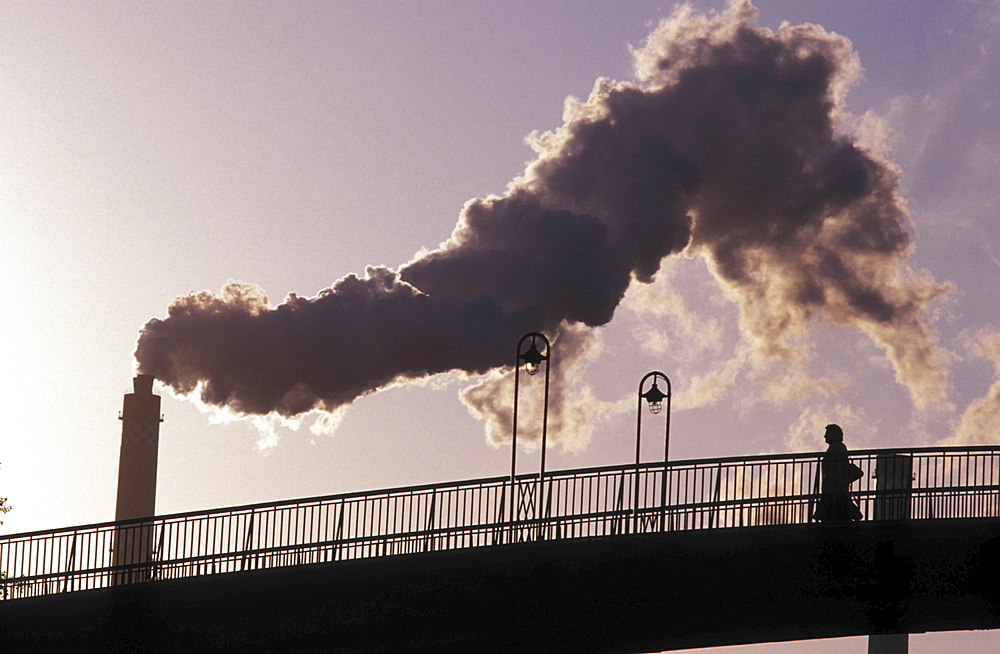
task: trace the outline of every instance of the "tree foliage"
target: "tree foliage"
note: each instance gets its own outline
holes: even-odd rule
[[[0,515],[8,513],[13,508],[6,504],[8,498],[4,497],[0,497]],[[0,525],[4,524],[0,520]]]

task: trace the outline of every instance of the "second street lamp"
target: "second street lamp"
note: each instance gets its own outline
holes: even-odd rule
[[[649,411],[653,414],[658,414],[662,412],[666,401],[664,449],[661,495],[661,510],[665,507],[667,470],[665,465],[668,460],[669,449],[671,386],[670,380],[664,373],[657,371],[647,373],[641,380],[638,389],[637,424],[635,450],[635,467],[633,506],[633,517],[634,529],[638,532],[639,475],[642,411],[642,401],[647,400]],[[661,390],[657,384],[657,379],[662,379],[665,384],[666,391]],[[649,379],[653,379],[649,389],[643,392],[643,388]]]
[[[551,347],[547,338],[539,332],[530,332],[522,337],[517,345],[515,363],[515,381],[513,410],[511,472],[510,481],[511,491],[510,502],[511,500],[510,513],[512,522],[518,518],[515,503],[516,463],[517,432],[518,428],[519,385],[519,374],[522,362],[528,375],[536,375],[539,371],[541,364],[545,362],[545,378],[542,417],[541,456],[539,482],[544,476],[547,439],[547,415],[549,388],[549,378]],[[525,351],[525,343],[530,340],[530,344]],[[544,351],[539,349],[538,342],[543,345]]]

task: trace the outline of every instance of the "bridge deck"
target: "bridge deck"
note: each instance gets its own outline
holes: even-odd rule
[[[219,652],[255,651],[351,654],[382,652],[488,653],[537,652],[556,654],[650,652],[682,648],[869,634],[1000,627],[1000,597],[996,585],[1000,553],[1000,519],[988,518],[786,525],[621,535],[615,537],[543,541],[254,570],[235,574],[200,576],[0,602],[0,626],[5,652],[72,651]]]
[[[792,454],[618,466],[521,476],[514,480],[496,478],[286,501],[0,537],[0,599],[9,600],[163,580],[282,567],[523,543],[809,523],[819,495],[821,454]],[[852,494],[868,520],[907,517],[910,521],[1000,517],[1000,446],[857,451],[850,458],[866,472]],[[900,478],[887,485],[885,470]],[[883,467],[881,486],[875,475]]]

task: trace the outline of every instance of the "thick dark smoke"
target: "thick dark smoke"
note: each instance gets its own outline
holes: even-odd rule
[[[486,295],[464,301],[436,300],[399,280],[397,273],[384,268],[369,268],[364,279],[349,275],[311,299],[292,297],[272,310],[260,290],[250,285],[230,282],[219,297],[205,291],[175,299],[165,320],[151,320],[142,330],[136,355],[142,371],[149,370],[178,393],[187,394],[200,389],[201,399],[210,405],[225,406],[240,414],[276,413],[289,417],[318,408],[332,410],[391,382],[459,369],[474,373],[486,372],[510,352],[508,335],[533,328],[540,323],[531,310],[505,312]]]
[[[562,127],[533,138],[538,157],[503,195],[468,202],[449,241],[395,271],[371,267],[363,278],[351,274],[314,298],[292,297],[273,309],[254,286],[231,284],[218,296],[203,292],[175,299],[165,319],[152,319],[142,329],[136,353],[139,367],[181,393],[200,392],[203,401],[241,413],[295,415],[315,409],[331,411],[375,389],[445,371],[481,373],[510,363],[512,344],[528,330],[543,330],[555,337],[566,324],[601,325],[610,321],[629,284],[653,280],[664,257],[684,251],[702,255],[739,303],[744,336],[762,356],[783,357],[786,340],[817,319],[861,328],[886,350],[900,380],[918,397],[938,399],[944,384],[932,333],[921,314],[943,288],[912,273],[905,263],[911,249],[908,221],[894,167],[838,130],[843,92],[859,70],[849,42],[816,26],[783,26],[776,32],[754,27],[755,12],[748,2],[734,2],[724,12],[703,17],[684,7],[662,23],[636,54],[637,82],[598,81],[586,102],[568,100]]]

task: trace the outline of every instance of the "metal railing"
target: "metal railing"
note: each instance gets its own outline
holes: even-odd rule
[[[0,600],[150,581],[286,566],[556,539],[606,537],[626,534],[808,523],[820,496],[821,453],[682,461],[606,467],[519,476],[514,484],[504,477],[252,505],[4,536],[0,537]],[[1000,445],[979,447],[857,451],[849,454],[852,461],[866,473],[852,488],[852,497],[867,519],[932,519],[1000,516]]]

